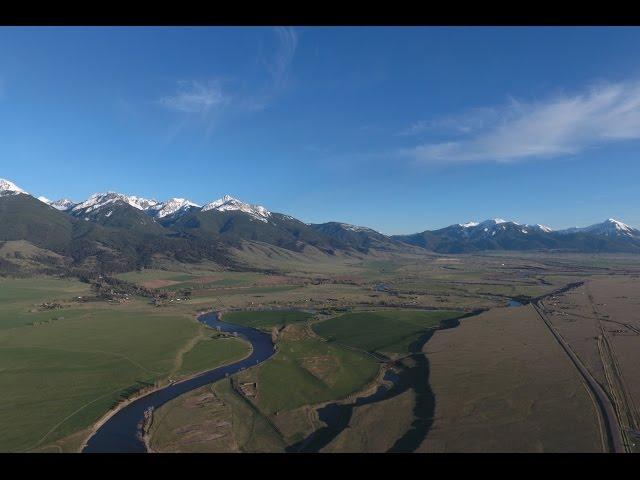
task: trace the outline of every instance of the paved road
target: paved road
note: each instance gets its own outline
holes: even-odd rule
[[[622,433],[618,424],[616,414],[610,398],[601,386],[595,379],[559,333],[556,330],[544,314],[538,302],[533,302],[533,307],[572,361],[586,382],[593,395],[605,430],[608,452],[623,453],[627,451],[624,444]]]

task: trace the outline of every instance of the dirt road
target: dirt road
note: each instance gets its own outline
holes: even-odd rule
[[[551,323],[546,317],[542,308],[536,300],[532,305],[540,317],[579,371],[591,393],[598,410],[603,431],[606,451],[617,453],[623,453],[627,452],[623,439],[622,433],[618,424],[614,407],[608,395],[588,370],[564,339],[556,330]]]

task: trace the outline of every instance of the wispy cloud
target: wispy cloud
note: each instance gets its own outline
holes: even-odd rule
[[[399,132],[398,135],[403,136],[414,136],[429,132],[450,132],[460,134],[469,134],[482,128],[492,121],[495,121],[499,112],[494,108],[488,108],[476,108],[469,111],[462,115],[450,115],[430,120],[419,120]]]
[[[205,114],[221,107],[227,104],[231,101],[231,97],[224,93],[220,85],[216,82],[205,84],[194,81],[180,81],[178,84],[178,91],[171,95],[160,98],[157,102],[169,110],[185,113],[194,113]]]
[[[298,36],[294,29],[287,27],[278,27],[275,31],[278,41],[278,47],[271,61],[267,62],[267,69],[271,75],[274,87],[279,88],[286,82],[290,67],[296,52],[298,43]]]
[[[270,43],[268,53],[258,56],[258,64],[259,70],[246,78],[229,76],[219,77],[205,81],[201,80],[179,81],[174,92],[157,99],[156,103],[167,110],[183,114],[176,131],[180,131],[188,124],[205,124],[208,135],[225,117],[261,110],[271,104],[273,100],[287,85],[291,65],[297,49],[299,35],[291,28],[274,28],[270,33],[275,43]]]
[[[297,50],[298,42],[298,36],[295,30],[289,27],[278,27],[273,30],[276,43],[274,47],[269,49],[269,52],[261,57],[260,63],[267,75],[265,81],[251,92],[243,97],[241,100],[242,107],[248,110],[262,110],[272,103],[274,98],[284,90],[288,83],[290,75],[291,66]]]
[[[627,140],[640,139],[640,82],[598,84],[581,93],[572,95],[560,95],[540,102],[525,102],[512,99],[508,105],[485,110],[493,113],[482,116],[483,120],[476,129],[471,128],[468,134],[454,140],[435,143],[424,143],[411,148],[401,149],[400,154],[422,164],[435,164],[465,162],[512,162],[536,158],[550,158],[580,153],[588,148]],[[459,132],[464,133],[465,117],[461,115]],[[477,117],[477,112],[472,112],[471,118]]]

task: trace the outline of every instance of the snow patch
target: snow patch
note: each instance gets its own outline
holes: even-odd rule
[[[146,211],[159,203],[155,200],[150,200],[135,196],[129,196],[113,192],[108,192],[106,193],[98,193],[91,195],[88,199],[72,208],[72,212],[85,214],[96,211],[108,205],[120,204],[124,203],[142,211]]]
[[[5,196],[21,194],[28,194],[28,193],[16,185],[12,182],[8,180],[0,178],[0,196]]]
[[[206,212],[204,211],[214,210],[222,212],[227,211],[240,211],[249,215],[256,219],[266,223],[271,215],[271,213],[265,207],[258,205],[251,205],[243,202],[229,195],[225,195],[221,198],[209,203],[202,207],[201,211]]]
[[[201,206],[189,200],[182,198],[170,198],[168,201],[156,204],[150,208],[150,213],[157,218],[162,218],[187,212],[192,207],[199,208]]]
[[[366,232],[379,233],[367,227],[358,226],[350,224],[344,223],[340,223],[339,225],[343,228],[350,231],[357,232]]]
[[[624,223],[612,218],[610,218],[601,223],[581,228],[575,227],[559,231],[560,234],[583,233],[587,233],[604,236],[629,237],[636,238],[640,238],[640,231],[635,229]]]

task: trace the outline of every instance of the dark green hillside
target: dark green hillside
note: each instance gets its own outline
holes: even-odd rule
[[[124,271],[151,266],[153,255],[159,254],[183,263],[192,263],[207,259],[223,265],[230,265],[224,246],[214,239],[187,238],[176,235],[157,224],[150,226],[134,226],[134,228],[120,228],[102,225],[89,221],[77,220],[74,226],[73,239],[65,251],[76,263],[80,263],[89,257],[94,257],[100,270],[109,272]]]
[[[164,235],[168,232],[148,214],[136,208],[126,204],[120,203],[107,208],[102,208],[97,211],[86,214],[81,213],[77,215],[78,220],[86,222],[90,221],[106,227],[125,229],[129,231],[134,231],[138,234]]]
[[[208,259],[227,266],[229,261],[223,246],[214,239],[194,238],[183,238],[164,228],[142,212],[132,207],[114,207],[113,212],[109,217],[102,215],[92,219],[76,218],[55,209],[28,195],[0,196],[0,241],[15,240],[25,240],[39,247],[54,251],[68,257],[75,267],[82,267],[89,259],[93,270],[104,272],[117,272],[150,266],[153,255],[158,254],[186,263]]]
[[[13,240],[26,240],[40,247],[56,251],[64,249],[72,239],[72,219],[65,214],[28,195],[20,194],[0,197],[0,241]]]
[[[241,240],[260,241],[291,250],[300,251],[307,244],[327,249],[338,246],[332,240],[304,223],[282,214],[272,214],[268,222],[264,222],[242,212],[232,211],[222,212],[211,210],[204,212],[193,212],[165,225],[175,231],[190,237],[211,240],[216,239],[232,244],[239,244]]]
[[[591,252],[601,253],[602,252],[613,252],[640,253],[640,242],[631,238],[623,237],[615,237],[597,236],[586,233],[577,233],[563,234],[555,233],[553,235],[560,247],[565,250]]]
[[[425,231],[423,232],[406,235],[394,235],[392,238],[398,241],[412,245],[430,250],[438,251],[439,245],[445,242],[441,237],[430,231]]]
[[[349,247],[360,252],[366,253],[373,248],[379,250],[401,250],[407,246],[401,242],[390,238],[376,231],[367,228],[355,227],[338,222],[328,222],[321,224],[312,224],[311,227],[321,234],[325,235],[334,240],[335,244],[345,247]]]

